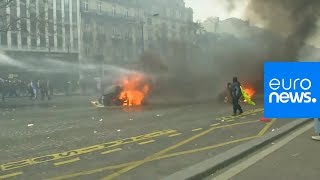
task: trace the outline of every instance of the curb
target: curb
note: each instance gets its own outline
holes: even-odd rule
[[[313,119],[304,119],[300,120],[296,120],[280,128],[279,131],[273,133],[269,133],[264,136],[257,138],[243,144],[241,144],[229,150],[214,157],[194,165],[193,165],[166,177],[162,180],[184,180],[186,179],[191,180],[202,179],[209,176],[213,174],[217,171],[229,165],[242,158],[276,140],[307,123]]]

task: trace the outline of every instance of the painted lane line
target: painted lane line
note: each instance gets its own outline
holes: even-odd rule
[[[122,148],[116,148],[116,149],[105,151],[100,154],[104,154],[102,155],[107,154],[114,152],[122,150]]]
[[[259,133],[258,136],[261,136],[265,134],[274,123],[276,120],[277,119],[272,119],[272,121],[267,124]]]
[[[0,180],[1,179],[11,178],[16,176],[21,175],[24,173],[22,172],[15,172],[17,173],[13,173],[0,176]]]
[[[178,156],[185,155],[198,152],[209,150],[232,144],[250,140],[259,137],[257,136],[251,136],[253,137],[248,137],[231,141],[225,142],[218,144],[205,147],[183,151],[178,152],[169,154],[162,155],[153,159],[149,160],[148,162],[160,160]],[[140,162],[142,160],[136,160],[138,161],[133,161],[122,164],[107,166],[100,168],[91,170],[83,171],[71,174],[61,176],[47,179],[48,180],[60,180],[72,178],[80,176],[89,175],[101,172],[108,170],[113,170],[126,167]],[[234,126],[243,124],[245,123],[235,123]],[[226,125],[223,126],[220,126],[216,129],[219,129],[225,127]],[[255,121],[253,122],[257,122],[259,121]],[[227,126],[231,126],[229,125],[227,125]]]
[[[220,123],[214,123],[216,124],[209,125],[212,127],[220,125]]]
[[[217,118],[215,119],[218,120],[227,120],[234,119],[238,117],[240,117],[251,114],[255,114],[261,112],[263,112],[263,108],[259,108],[261,109],[256,109],[247,111],[242,114],[243,115],[233,116],[228,116]]]
[[[43,163],[60,160],[73,157],[77,157],[80,155],[86,154],[102,150],[107,150],[111,148],[112,147],[117,147],[129,144],[146,141],[152,139],[157,138],[155,137],[167,136],[174,133],[177,133],[177,130],[173,130],[169,129],[167,130],[163,130],[137,136],[113,141],[100,144],[82,148],[80,149],[76,149],[65,152],[47,155],[42,156],[13,162],[6,163],[0,165],[0,170],[2,171],[6,171],[20,168],[37,164]]]
[[[173,137],[181,135],[183,133],[176,133],[178,134],[174,134],[167,136],[169,137]]]
[[[193,129],[192,132],[199,131],[203,129],[201,128],[196,128],[198,129]]]
[[[234,122],[236,120],[229,120],[226,122]]]
[[[216,129],[222,128],[218,126],[216,127],[211,127],[211,128],[207,130],[190,137],[172,146],[170,146],[158,152],[146,157],[143,159],[131,165],[121,169],[101,179],[105,180],[108,180],[113,179],[127,172],[152,160],[153,159],[163,155],[168,152],[177,148],[194,140],[207,134]],[[224,127],[229,127],[233,126],[237,124],[241,124],[254,123],[258,122],[258,120],[254,121],[250,121],[237,123],[223,126]]]
[[[205,147],[194,149],[168,154],[163,155],[155,158],[148,161],[149,162],[165,159],[166,159],[179,156],[191,154],[195,153],[209,150],[237,143],[250,140],[259,137],[257,136],[250,136],[252,137],[248,137],[235,140],[222,143]],[[56,177],[48,179],[46,180],[59,180],[68,179],[80,176],[89,175],[101,172],[108,170],[113,170],[126,167],[134,164],[138,162],[139,162],[139,160],[137,161],[132,161],[127,163],[109,166],[104,167],[96,169],[84,171],[72,174],[64,175],[65,176]]]
[[[137,144],[142,145],[147,144],[155,142],[155,140],[151,140],[147,141],[139,143]]]
[[[68,160],[55,163],[53,164],[56,166],[58,166],[72,163],[80,160],[79,156],[78,158],[76,158]]]
[[[313,126],[313,124],[310,124],[292,133],[283,139],[278,142],[274,145],[262,151],[257,154],[253,155],[251,155],[251,157],[246,158],[246,160],[230,168],[226,171],[219,175],[213,178],[215,180],[221,180],[230,179],[256,163],[263,159],[267,156],[276,151],[300,135],[311,129]]]

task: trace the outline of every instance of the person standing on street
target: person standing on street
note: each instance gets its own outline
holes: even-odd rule
[[[240,99],[242,95],[241,91],[241,87],[240,87],[241,85],[237,78],[238,77],[234,77],[233,79],[233,83],[231,84],[231,88],[230,90],[232,99],[233,109],[233,116],[236,116],[237,115],[237,111],[239,110],[239,114],[242,114],[243,112],[241,105],[239,103]]]
[[[315,140],[320,141],[320,118],[316,118],[315,121],[315,132],[317,135],[316,136],[312,136],[312,139]]]

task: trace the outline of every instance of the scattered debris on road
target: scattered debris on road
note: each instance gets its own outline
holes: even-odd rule
[[[294,157],[299,156],[299,153],[297,153],[295,154],[291,155]]]
[[[34,124],[28,124],[28,127],[30,127],[34,126]]]

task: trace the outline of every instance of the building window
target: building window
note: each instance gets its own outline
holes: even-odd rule
[[[99,0],[97,2],[97,10],[99,14],[102,14],[102,2],[103,1]]]
[[[83,7],[85,12],[88,12],[89,8],[89,6],[88,1],[90,0],[83,0]]]
[[[65,11],[69,11],[69,0],[64,0],[64,7]]]
[[[128,17],[129,17],[129,9],[126,9],[126,13],[125,16]]]
[[[148,25],[152,25],[152,20],[153,19],[149,18],[147,20]]]
[[[84,24],[84,31],[87,32],[89,31],[89,24],[85,23],[87,24]]]
[[[129,29],[126,33],[126,39],[131,39],[131,33]]]
[[[116,9],[114,5],[112,8],[112,15],[115,16],[116,14]]]
[[[98,26],[98,30],[100,34],[103,34],[104,32],[104,27],[102,26]]]
[[[116,27],[113,27],[113,34],[114,36],[117,32],[117,31]]]

